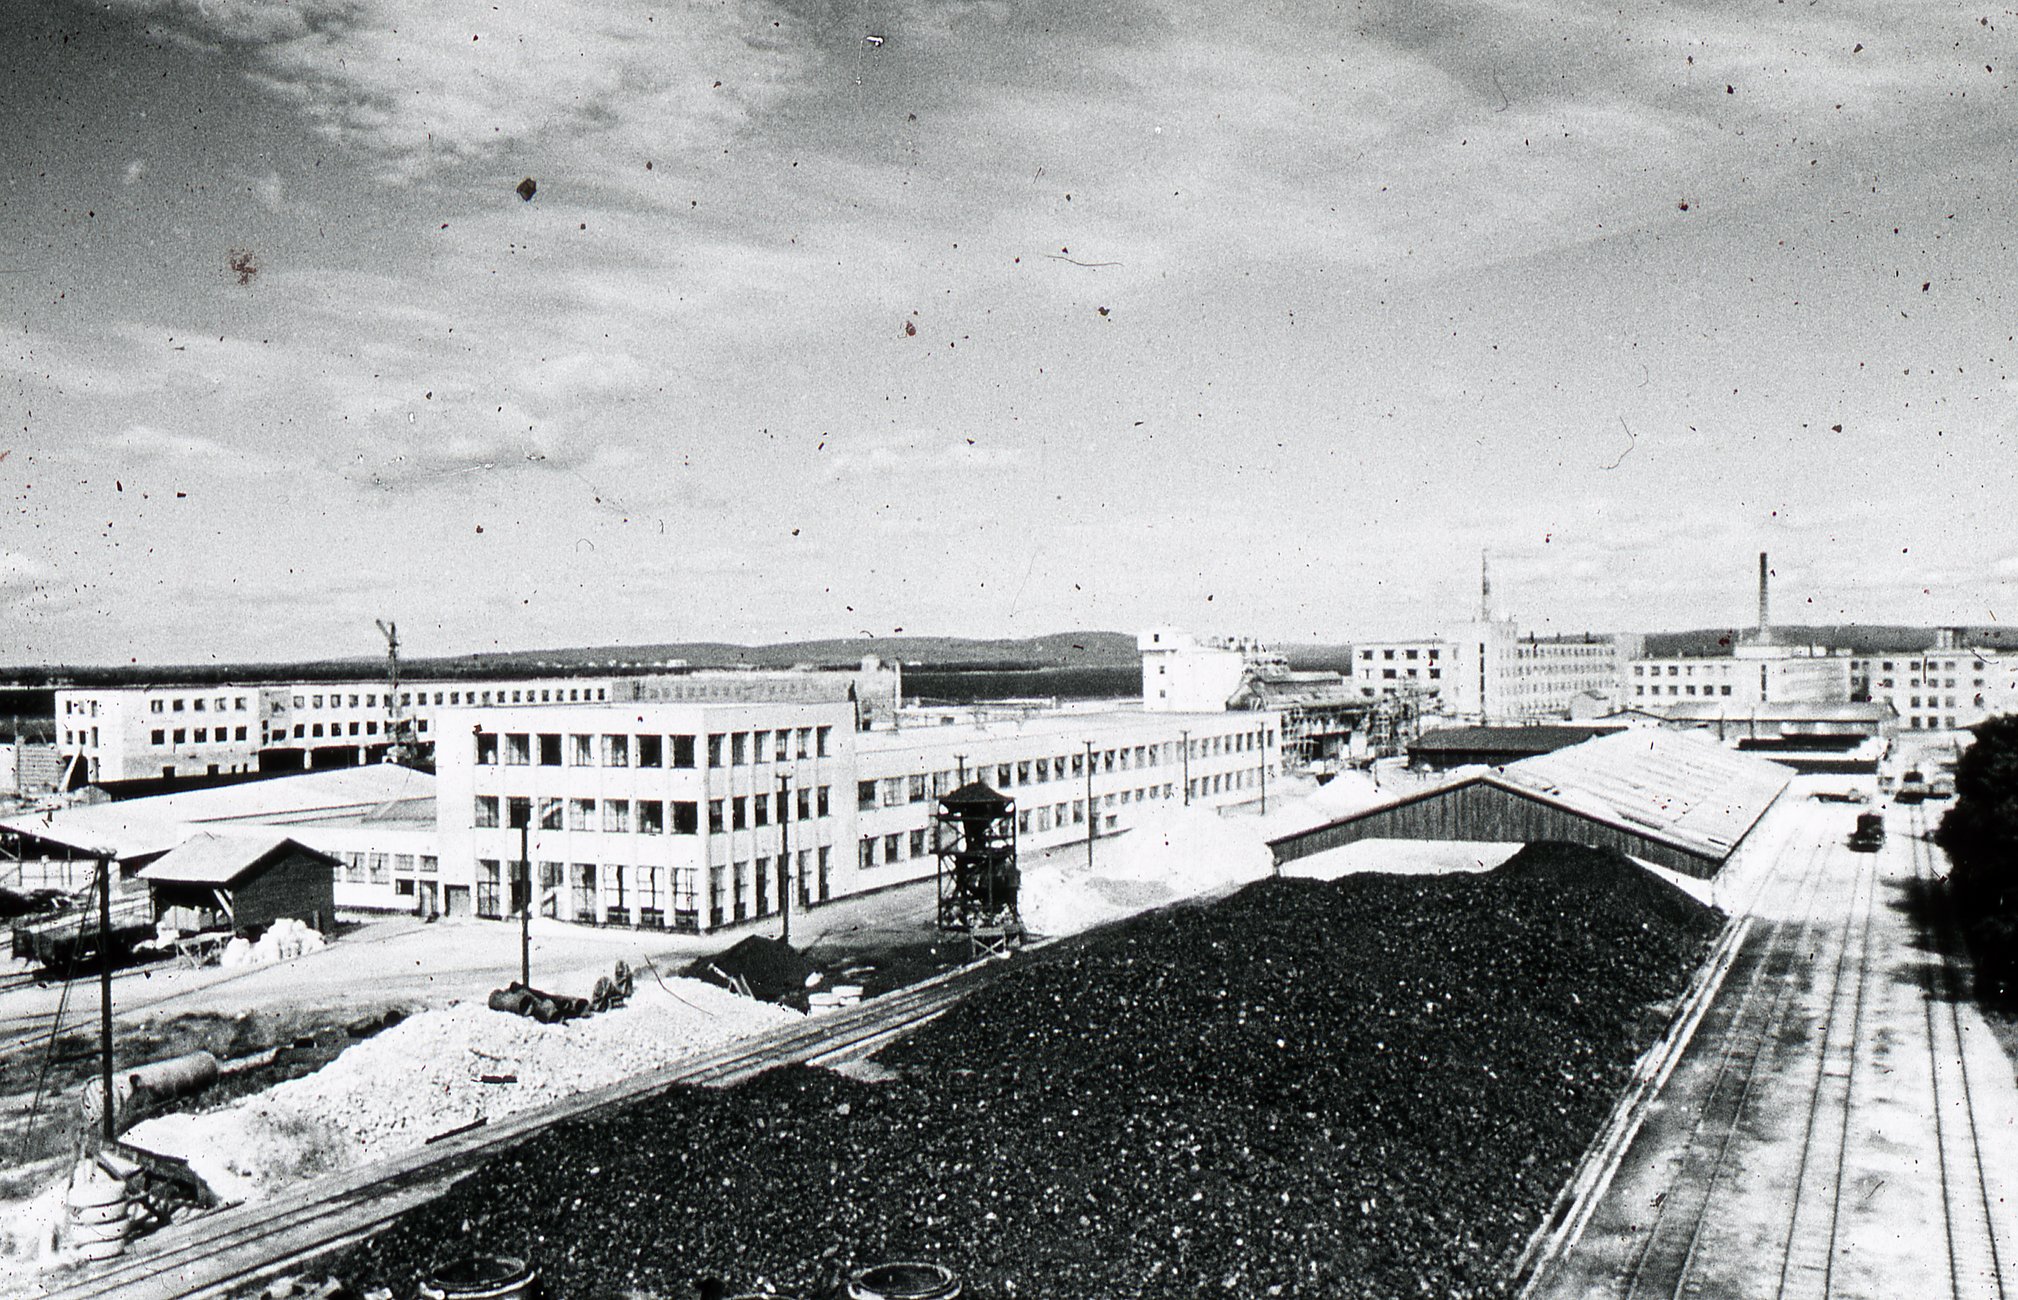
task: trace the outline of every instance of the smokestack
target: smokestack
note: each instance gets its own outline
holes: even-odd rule
[[[1490,622],[1492,617],[1491,583],[1489,565],[1489,553],[1481,551],[1481,592],[1479,612],[1479,622],[1484,623]]]
[[[1758,630],[1763,641],[1770,629],[1769,606],[1769,578],[1770,572],[1767,552],[1760,552],[1759,557],[1758,588]]]

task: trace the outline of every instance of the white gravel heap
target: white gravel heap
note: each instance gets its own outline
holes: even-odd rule
[[[1272,858],[1254,819],[1223,817],[1211,808],[1171,804],[1146,812],[1132,828],[1112,839],[1095,842],[1095,864],[1090,871],[1077,859],[1063,859],[1026,870],[1018,898],[1023,921],[1036,934],[1065,935],[1146,910],[1248,883],[1271,874]]]
[[[660,983],[645,971],[628,1005],[585,1019],[547,1026],[473,1002],[417,1015],[348,1049],[321,1070],[214,1111],[164,1116],[139,1125],[126,1137],[145,1149],[183,1157],[227,1200],[258,1199],[298,1181],[422,1146],[429,1137],[480,1119],[491,1120],[540,1106],[705,1052],[799,1018],[792,1010],[750,1000],[700,981],[676,978]],[[514,1078],[513,1082],[483,1082],[485,1076]]]

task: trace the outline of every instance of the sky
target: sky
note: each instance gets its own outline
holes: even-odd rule
[[[374,619],[396,620],[408,652],[904,634],[1002,636],[1163,625],[1297,643],[1431,632],[1470,614],[1486,552],[1501,608],[1535,631],[1680,628],[1749,622],[1757,552],[1771,552],[1780,620],[1999,624],[2018,616],[2018,93],[2018,12],[1891,0],[1594,4],[1509,0],[1210,5],[1192,0],[760,3],[120,0],[90,6],[17,2],[0,42],[0,663],[196,662],[375,653]]]

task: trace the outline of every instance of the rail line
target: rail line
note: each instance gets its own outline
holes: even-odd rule
[[[1994,1295],[1999,1300],[2008,1300],[1997,1240],[1998,1208],[1986,1181],[1986,1169],[1975,1115],[1959,1005],[1965,996],[1952,951],[1954,928],[1951,916],[1943,915],[1922,926],[1931,960],[1920,965],[1934,1101],[1933,1115],[1952,1300]],[[1938,871],[1923,806],[1915,806],[1911,814],[1911,857],[1916,881],[1931,905]]]
[[[1628,1272],[1623,1294],[1631,1300],[1644,1296],[1684,1297],[1689,1289],[1715,1190],[1747,1111],[1759,1067],[1784,1020],[1794,989],[1787,975],[1820,926],[1814,907],[1829,857],[1827,842],[1810,844],[1795,890],[1797,922],[1779,923],[1750,973],[1738,1003],[1723,1030],[1724,1038],[1705,1103],[1691,1127],[1679,1176],[1655,1209],[1654,1220]],[[1769,975],[1773,984],[1761,1012],[1753,1011]]]
[[[1009,963],[984,960],[878,998],[856,1008],[810,1019],[708,1054],[486,1126],[444,1135],[423,1148],[336,1175],[282,1196],[189,1220],[142,1240],[129,1254],[52,1292],[48,1300],[167,1300],[171,1297],[225,1297],[297,1270],[312,1260],[356,1241],[441,1192],[450,1182],[547,1127],[655,1096],[679,1086],[726,1087],[783,1064],[833,1062],[865,1054],[949,1010],[959,999],[1005,972]]]
[[[1833,1293],[1835,1255],[1842,1208],[1841,1197],[1849,1144],[1849,1125],[1863,1034],[1871,949],[1871,915],[1877,892],[1879,855],[1859,855],[1861,864],[1835,960],[1816,1053],[1816,1061],[1775,1290],[1776,1300],[1812,1292],[1825,1300]],[[1856,965],[1846,1030],[1839,1022],[1844,1000],[1844,976],[1854,948]]]

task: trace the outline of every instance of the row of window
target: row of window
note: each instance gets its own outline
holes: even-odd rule
[[[537,800],[537,829],[588,832],[690,835],[699,833],[699,805],[696,801],[611,798],[604,799],[547,797]],[[714,834],[766,826],[791,814],[793,820],[804,821],[831,816],[831,786],[707,800],[708,832]],[[474,797],[474,825],[480,829],[534,825],[535,801],[529,797],[478,795]]]
[[[485,690],[434,690],[431,701],[433,705],[467,706],[557,702],[594,702],[607,700],[607,687],[550,687]],[[356,693],[294,694],[291,703],[295,710],[332,708],[379,708],[381,699],[379,693]],[[401,707],[426,706],[430,705],[430,691],[401,691],[398,702]],[[393,705],[389,691],[383,698],[386,708]]]
[[[169,699],[155,698],[149,700],[149,711],[153,714],[161,714],[165,712],[247,711],[247,697],[240,695],[229,697],[174,697]],[[97,701],[91,701],[91,712],[95,717],[97,710]]]
[[[1729,697],[1733,694],[1732,685],[1713,686],[1707,683],[1702,686],[1700,694],[1706,697],[1717,695]],[[1681,687],[1671,684],[1666,687],[1666,694],[1670,696],[1685,694],[1689,696],[1695,696],[1699,693],[1696,684],[1687,684]],[[1657,683],[1650,688],[1643,684],[1635,684],[1634,689],[1635,696],[1644,696],[1650,694],[1658,696],[1663,692],[1661,686]]]
[[[380,852],[355,851],[338,854],[343,863],[341,879],[349,883],[383,885],[391,878],[420,875],[433,876],[438,875],[438,859],[435,855],[395,854]]]
[[[696,767],[696,735],[629,734],[498,733],[478,731],[473,738],[477,765],[606,767],[689,768]],[[823,726],[710,734],[706,739],[709,768],[828,756],[832,727]]]
[[[247,738],[247,726],[240,725],[235,727],[155,729],[150,730],[150,745],[156,747],[167,745],[226,743],[233,740],[244,742]]]

